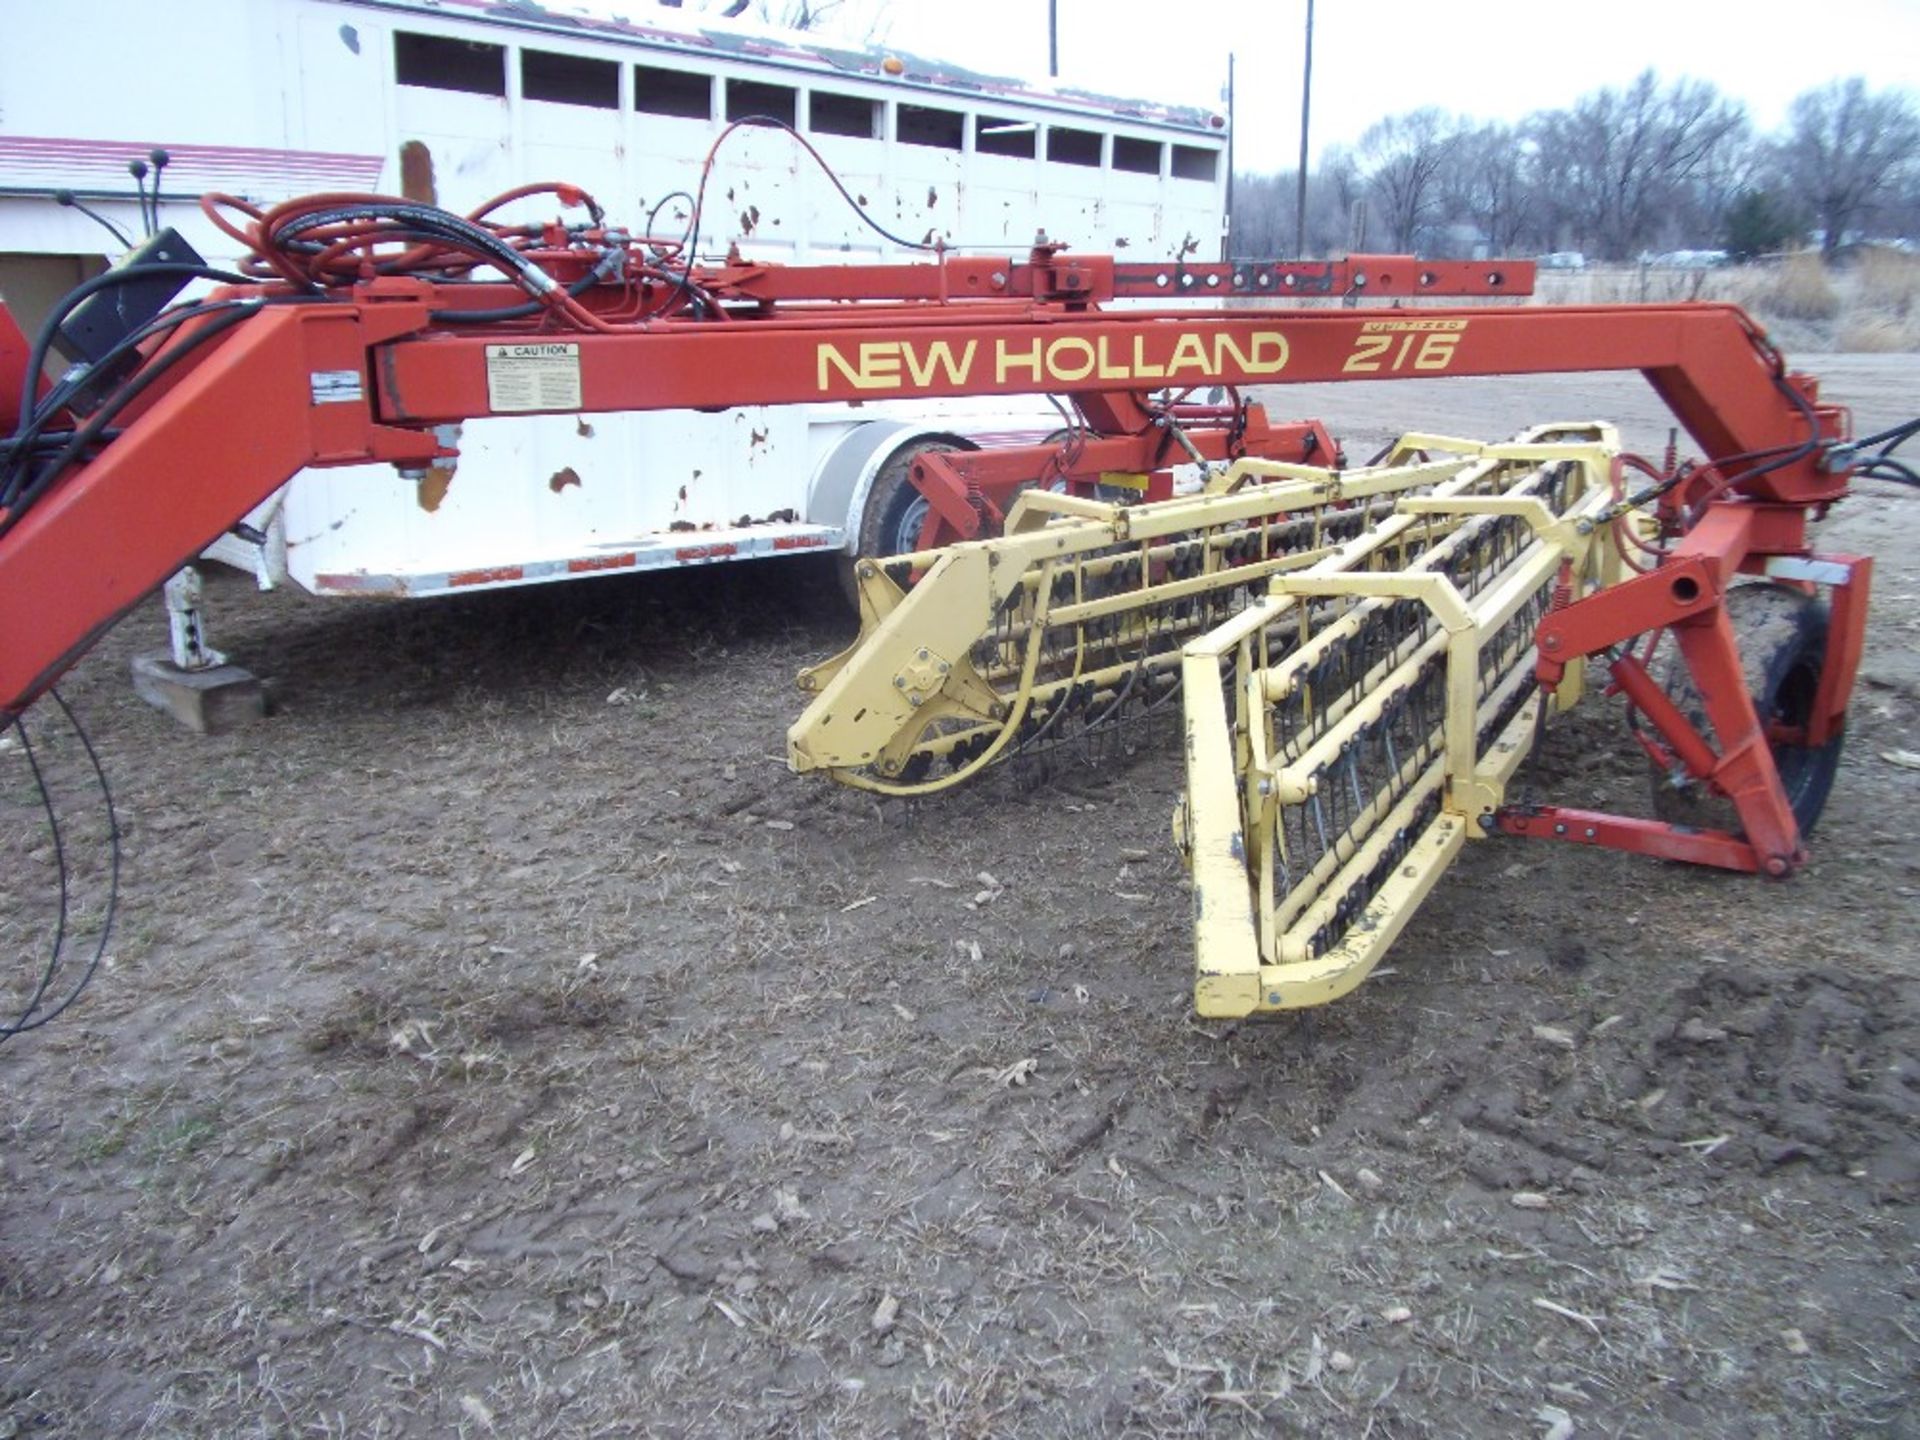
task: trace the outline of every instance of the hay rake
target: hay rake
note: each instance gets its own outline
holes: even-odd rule
[[[888,795],[927,795],[1005,761],[1046,765],[1170,717],[1184,693],[1189,793],[1176,828],[1194,869],[1199,1008],[1220,1015],[1324,1002],[1360,981],[1464,842],[1489,833],[1539,836],[1781,876],[1798,868],[1836,766],[1865,620],[1870,561],[1812,551],[1808,523],[1920,425],[1852,444],[1850,421],[1735,308],[1715,305],[1438,308],[1427,298],[1518,296],[1531,285],[1526,264],[1353,257],[1343,261],[1129,264],[1042,244],[1025,256],[942,256],[930,264],[785,267],[667,260],[600,222],[501,231],[389,197],[326,197],[288,205],[334,218],[339,238],[321,254],[263,223],[251,234],[263,278],[163,308],[191,266],[136,263],[87,283],[30,345],[0,310],[0,721],[15,721],[106,628],[302,468],[385,462],[409,477],[454,469],[462,422],[488,417],[875,401],[1040,393],[1071,409],[1069,442],[979,450],[932,443],[890,452],[878,421],[867,472],[835,476],[897,520],[923,500],[917,554],[857,561],[864,634],[854,650],[802,676],[813,700],[789,739],[792,765]],[[1413,435],[1381,464],[1349,470],[1317,421],[1273,422],[1233,386],[1570,371],[1639,370],[1706,454],[1628,493],[1613,433],[1595,424],[1543,427],[1503,446]],[[1504,787],[1548,711],[1577,699],[1593,658],[1641,717],[1633,732],[1671,795],[1708,797],[1730,816],[1717,827],[1508,803]],[[62,318],[105,289],[118,319],[100,361],[50,382],[41,372]],[[1422,302],[1419,309],[1168,307],[1164,296],[1308,293]],[[1174,494],[1173,470],[1190,461],[1212,476],[1200,494]],[[1665,634],[1680,658],[1657,674],[1644,638]],[[470,577],[491,584],[531,578],[511,566]],[[694,544],[696,559],[726,558],[732,543]],[[1140,502],[1104,503],[1116,483]]]
[[[1174,829],[1194,871],[1199,1010],[1212,1016],[1321,1003],[1359,984],[1465,840],[1501,808],[1506,779],[1530,747],[1542,714],[1533,668],[1533,631],[1549,611],[1618,578],[1622,564],[1602,512],[1621,499],[1617,437],[1604,425],[1538,427],[1505,446],[1410,434],[1378,465],[1346,472],[1256,461],[1237,462],[1206,493],[1128,508],[1035,493],[1016,503],[1005,536],[862,568],[863,635],[846,653],[800,676],[816,697],[789,734],[790,764],[885,794],[926,794],[967,781],[998,761],[1094,740],[1185,690],[1188,794]],[[1579,667],[1555,692],[1564,706],[1580,696]]]

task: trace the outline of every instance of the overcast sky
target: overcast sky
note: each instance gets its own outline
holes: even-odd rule
[[[1316,0],[1312,148],[1355,142],[1368,125],[1385,115],[1431,105],[1481,118],[1513,120],[1599,87],[1625,83],[1651,64],[1664,79],[1693,75],[1744,101],[1761,131],[1779,126],[1794,95],[1833,78],[1862,74],[1872,88],[1920,85],[1920,0],[1825,0],[1818,4],[1753,0]],[[1305,0],[1058,0],[1062,80],[1105,92],[1217,105],[1232,51],[1236,64],[1236,165],[1243,170],[1287,169],[1297,159]],[[989,70],[1045,76],[1047,63],[1047,0],[846,0],[848,12],[881,13],[880,42]]]

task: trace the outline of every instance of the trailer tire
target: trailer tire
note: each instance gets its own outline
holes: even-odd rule
[[[1826,655],[1829,616],[1826,605],[1788,586],[1752,582],[1731,588],[1724,601],[1740,649],[1747,686],[1761,720],[1801,726],[1810,718]],[[1803,837],[1810,833],[1825,807],[1838,771],[1844,739],[1843,730],[1818,746],[1776,740],[1770,747],[1788,802]],[[1675,788],[1668,776],[1656,770],[1652,776],[1654,814],[1670,823],[1743,834],[1735,806],[1724,797],[1709,795],[1701,782]],[[1706,734],[1706,714],[1690,673],[1675,646],[1657,677],[1687,718]]]
[[[887,458],[876,471],[860,519],[855,554],[841,564],[841,580],[850,602],[858,611],[859,593],[856,572],[861,559],[881,559],[917,550],[919,532],[929,505],[910,480],[911,465],[920,455],[931,452],[946,453],[979,448],[957,437],[945,438],[923,438],[902,446]]]

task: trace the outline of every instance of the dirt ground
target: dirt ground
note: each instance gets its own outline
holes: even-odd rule
[[[396,605],[320,603],[213,584],[215,639],[274,684],[273,717],[226,738],[194,738],[131,695],[127,658],[161,641],[157,607],[123,624],[65,684],[113,780],[126,840],[120,915],[103,969],[74,1010],[0,1050],[7,1123],[0,1175],[0,1436],[1176,1435],[1769,1436],[1918,1434],[1920,1099],[1920,773],[1887,759],[1920,743],[1920,494],[1868,482],[1826,528],[1827,545],[1878,554],[1873,631],[1838,785],[1807,871],[1783,885],[1516,840],[1473,845],[1374,980],[1327,1010],[1232,1026],[1192,1019],[1188,890],[1167,836],[1181,768],[1171,735],[1115,767],[890,806],[784,771],[793,672],[849,637],[831,574],[802,562]],[[1534,421],[1610,418],[1657,455],[1667,422],[1639,380],[1589,377],[1273,391],[1275,413],[1326,415],[1357,457],[1401,427],[1500,437]],[[1553,733],[1530,778],[1544,798],[1638,808],[1646,783],[1616,716],[1600,702]],[[20,957],[50,902],[52,851],[26,823],[20,750],[5,751],[8,946]],[[1832,355],[1817,366],[1866,431],[1912,415],[1920,357]],[[56,771],[75,762],[41,705],[33,727]]]

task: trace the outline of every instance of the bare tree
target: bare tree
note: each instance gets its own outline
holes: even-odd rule
[[[1306,226],[1309,254],[1340,254],[1355,247],[1355,211],[1363,204],[1366,187],[1358,161],[1350,150],[1341,146],[1331,146],[1323,153],[1318,169],[1309,174]]]
[[[1297,172],[1291,169],[1271,174],[1236,173],[1229,255],[1238,259],[1268,259],[1292,256],[1297,230]],[[1319,166],[1309,171],[1307,191],[1307,255],[1340,254],[1352,248],[1353,208],[1366,189],[1351,152],[1334,145],[1323,154]]]
[[[1796,197],[1823,227],[1822,252],[1831,253],[1850,233],[1870,221],[1877,211],[1903,198],[1920,180],[1920,118],[1911,97],[1895,90],[1869,95],[1862,78],[1856,77],[1801,94],[1792,104],[1782,156],[1786,176]]]
[[[1638,252],[1660,231],[1689,185],[1705,172],[1721,148],[1743,144],[1748,130],[1744,109],[1704,82],[1682,80],[1663,90],[1651,69],[1621,91],[1603,88],[1577,99],[1570,109],[1539,116],[1535,128],[1543,173],[1550,175],[1585,248],[1613,258],[1627,258]]]
[[[1471,223],[1493,254],[1510,254],[1533,223],[1540,193],[1536,172],[1537,149],[1529,137],[1507,125],[1491,123],[1458,132],[1439,177],[1440,216],[1449,221]]]
[[[1415,230],[1430,219],[1439,195],[1438,179],[1455,139],[1455,122],[1438,108],[1428,107],[1400,116],[1391,116],[1376,123],[1365,132],[1359,144],[1359,158],[1365,170],[1367,187],[1395,249],[1412,250]]]
[[[1238,259],[1264,259],[1283,255],[1293,233],[1291,220],[1296,171],[1277,174],[1235,174],[1229,255]]]

